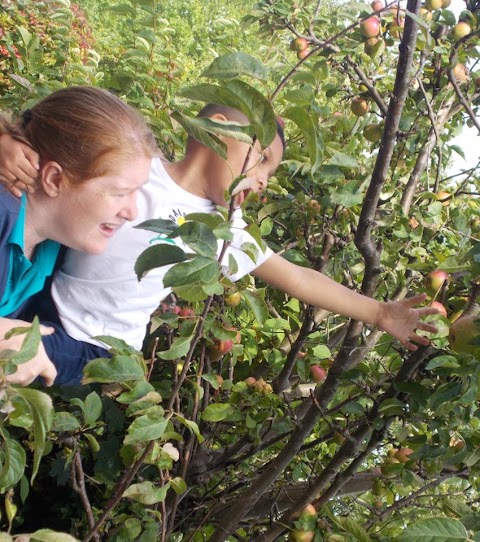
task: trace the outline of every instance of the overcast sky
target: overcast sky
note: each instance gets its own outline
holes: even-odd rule
[[[480,154],[480,138],[478,131],[475,127],[471,128],[465,127],[462,134],[453,141],[463,149],[465,155],[465,159],[456,154],[449,169],[449,173],[455,173],[473,166],[478,162]],[[448,8],[458,16],[461,11],[465,8],[465,2],[462,0],[452,0],[451,6]]]

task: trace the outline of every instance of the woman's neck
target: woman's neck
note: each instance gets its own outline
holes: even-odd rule
[[[40,205],[37,206],[37,198],[32,194],[28,194],[26,200],[24,231],[24,252],[28,258],[32,255],[36,246],[43,241],[48,238],[46,234],[42,233],[44,228],[49,222],[49,218],[41,216],[37,209],[41,209]]]

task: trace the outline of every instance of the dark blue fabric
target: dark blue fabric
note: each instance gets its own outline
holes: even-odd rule
[[[79,385],[81,382],[83,369],[88,362],[96,358],[105,357],[110,357],[108,351],[98,346],[88,343],[76,340],[69,336],[60,324],[44,320],[40,320],[43,325],[54,327],[56,332],[51,335],[45,336],[41,339],[47,353],[57,370],[57,376],[54,383],[56,385]]]
[[[42,292],[32,297],[28,305],[20,317],[31,322],[36,314],[39,317],[41,324],[55,328],[55,333],[41,338],[46,351],[57,370],[57,377],[54,385],[77,385],[81,383],[83,369],[88,362],[98,357],[110,357],[108,351],[101,347],[85,342],[76,340],[68,335],[62,326],[54,303],[50,294],[51,278]]]

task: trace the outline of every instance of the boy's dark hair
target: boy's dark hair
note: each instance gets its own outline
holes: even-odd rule
[[[211,103],[209,103],[200,110],[197,117],[209,117],[214,114],[219,113],[232,120],[239,122],[244,122],[248,123],[248,119],[246,115],[237,109],[233,107]],[[277,129],[277,133],[281,139],[283,150],[285,153],[286,145],[284,131],[283,127],[277,116],[276,121]]]

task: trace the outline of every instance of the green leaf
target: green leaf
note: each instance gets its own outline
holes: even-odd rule
[[[8,533],[0,532],[0,542],[13,542],[13,539]]]
[[[210,149],[226,160],[227,158],[227,149],[226,144],[210,131],[207,131],[203,125],[195,119],[190,118],[174,110],[170,116],[175,120],[185,129],[188,134],[201,144]]]
[[[188,285],[192,283],[199,282],[209,283],[220,277],[220,265],[215,259],[198,256],[188,262],[178,264],[169,269],[165,275],[163,283],[165,287],[175,287]]]
[[[85,423],[88,426],[92,426],[98,419],[101,415],[103,409],[102,402],[99,396],[96,392],[91,392],[86,398],[84,402],[84,407],[83,411]]]
[[[364,528],[359,524],[355,521],[349,518],[345,517],[338,517],[334,519],[341,529],[342,529],[354,537],[355,541],[364,542],[371,542],[371,539]]]
[[[277,135],[277,129],[276,118],[271,103],[258,91],[244,82],[239,80],[231,80],[226,83],[226,87],[237,96],[237,104],[232,107],[241,110],[249,119],[250,123],[254,125],[255,132],[254,132],[262,147],[265,148],[271,144]]]
[[[164,433],[168,424],[168,420],[160,416],[143,415],[139,417],[132,423],[128,429],[128,433],[125,437],[124,442],[125,445],[133,445],[159,439]]]
[[[358,168],[359,166],[357,160],[353,157],[344,153],[338,152],[327,162],[327,165],[334,166],[346,167],[351,168]]]
[[[185,216],[185,220],[200,222],[208,226],[210,230],[214,231],[213,230],[222,224],[226,224],[223,218],[220,214],[214,213],[216,214],[206,213],[190,213]]]
[[[204,131],[211,135],[232,138],[248,144],[253,144],[252,134],[253,128],[250,124],[245,125],[235,121],[229,120],[219,120],[208,117],[200,117],[192,118],[177,112],[175,112],[171,115],[187,129],[187,132],[200,141],[190,130]],[[184,124],[184,123],[188,123],[188,129]]]
[[[68,412],[56,412],[54,416],[53,423],[51,429],[54,432],[71,432],[80,429],[81,425],[75,416]]]
[[[144,368],[133,357],[122,355],[118,355],[111,358],[99,358],[88,363],[83,370],[83,375],[82,384],[89,384],[95,382],[101,383],[122,382],[141,380],[145,378]]]
[[[263,81],[267,80],[268,74],[267,69],[255,58],[242,52],[233,52],[217,57],[202,75],[209,78],[216,79],[231,79],[241,75],[252,77]]]
[[[269,313],[268,308],[263,298],[260,297],[257,292],[253,292],[248,290],[244,290],[243,293],[244,298],[254,313],[256,320],[262,325],[269,317]]]
[[[16,327],[5,333],[5,340],[15,335],[26,334],[22,344],[20,351],[12,351],[12,355],[8,357],[8,360],[16,365],[29,361],[37,354],[39,345],[41,340],[41,336],[38,317],[35,317],[31,325],[22,327]]]
[[[187,489],[187,485],[183,479],[179,477],[174,477],[174,478],[170,480],[170,485],[177,495],[180,495],[184,493]]]
[[[190,431],[194,433],[197,438],[198,442],[201,444],[204,440],[203,436],[201,434],[197,423],[191,420],[189,420],[177,414],[176,416],[179,421],[187,427]]]
[[[430,408],[434,410],[443,404],[447,402],[456,397],[459,397],[462,387],[462,383],[458,381],[452,381],[444,384],[439,387],[432,395],[430,399]]]
[[[79,542],[77,539],[68,534],[58,532],[48,529],[41,529],[30,535],[30,542]]]
[[[179,337],[175,339],[175,340],[169,349],[165,351],[157,352],[157,356],[161,359],[166,360],[173,360],[178,359],[186,355],[190,348],[191,343],[193,336],[192,335],[185,337]]]
[[[131,499],[142,504],[151,505],[164,501],[168,490],[170,486],[170,482],[161,487],[156,487],[152,481],[145,481],[144,482],[133,484],[124,491],[122,497]]]
[[[360,192],[354,192],[343,189],[339,189],[331,193],[331,200],[332,202],[343,206],[349,208],[361,204],[364,198],[364,194]]]
[[[216,256],[218,246],[218,242],[215,236],[209,227],[202,223],[188,221],[180,226],[178,232],[183,242],[199,255],[209,258]]]
[[[153,269],[168,265],[174,264],[185,261],[187,257],[184,251],[180,247],[166,243],[161,243],[149,247],[141,253],[135,263],[134,269],[138,280],[141,280],[147,273]]]
[[[121,404],[129,404],[133,402],[137,401],[143,398],[149,394],[155,392],[155,388],[148,382],[143,380],[139,380],[132,389],[123,393],[116,398],[117,402]]]
[[[224,420],[234,413],[234,409],[232,405],[228,404],[216,403],[207,406],[203,412],[201,416],[204,421],[213,422],[218,422]]]
[[[3,493],[9,488],[15,486],[21,479],[24,473],[26,465],[26,454],[22,445],[16,440],[5,435],[2,441],[2,445],[3,467],[0,473],[0,489]]]
[[[323,144],[317,132],[311,115],[304,107],[296,106],[287,109],[283,116],[294,122],[300,130],[305,140],[312,168],[312,173],[314,173],[318,166],[322,156]]]
[[[457,520],[445,518],[433,518],[419,521],[407,527],[398,539],[399,542],[454,542],[467,541],[469,537],[465,528],[461,522]]]
[[[188,302],[196,302],[205,300],[209,295],[204,291],[201,283],[193,283],[186,286],[177,287],[173,288],[173,292],[174,292],[176,296]]]
[[[202,84],[186,88],[180,91],[180,95],[195,101],[205,102],[228,106],[237,109],[246,115],[250,122],[254,127],[254,132],[262,147],[268,147],[275,137],[277,132],[276,118],[271,105],[265,97],[255,89],[242,81],[236,79],[229,81],[220,87],[220,86],[209,84]]]
[[[46,436],[52,425],[54,409],[53,408],[52,399],[46,394],[38,390],[27,388],[19,388],[15,390],[29,405],[32,416],[34,420],[33,427],[33,438],[34,436],[33,447],[34,455],[32,468],[31,483],[35,479],[43,452],[45,448]]]
[[[400,415],[405,412],[405,406],[403,402],[397,399],[393,398],[394,399],[388,399],[382,402],[379,407],[379,412],[383,413],[386,416],[391,416]]]
[[[171,220],[158,218],[160,219],[153,219],[145,221],[133,227],[139,229],[143,229],[157,233],[167,235],[169,235],[178,229],[178,226],[173,222]]]

